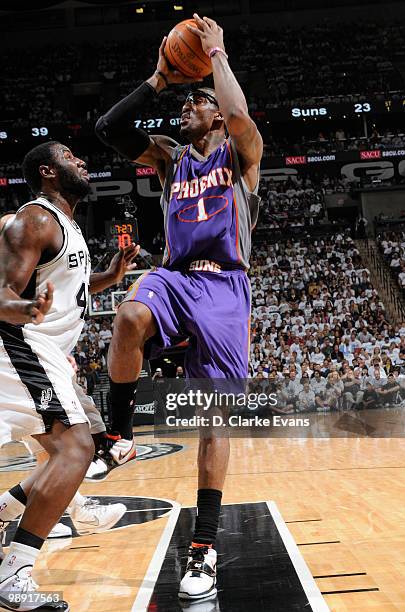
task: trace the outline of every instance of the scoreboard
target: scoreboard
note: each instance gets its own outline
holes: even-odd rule
[[[395,92],[391,97],[388,93],[384,97],[363,97],[362,101],[324,102],[320,100],[310,105],[304,103],[293,106],[282,106],[265,109],[258,109],[252,112],[253,118],[260,124],[320,120],[324,119],[337,120],[357,118],[364,116],[389,115],[397,114],[399,123],[403,121],[403,114],[405,110],[405,96]],[[68,143],[78,138],[94,138],[94,127],[89,123],[48,123],[44,122],[23,127],[16,126],[11,122],[2,121],[0,112],[0,152],[6,150],[6,145],[12,145],[20,143],[30,143],[34,145],[47,140],[53,139]],[[159,117],[146,112],[143,117],[134,120],[133,125],[150,133],[164,133],[178,132],[180,121],[180,117],[169,114]]]
[[[105,228],[107,239],[108,249],[112,251],[116,251],[121,248],[125,248],[133,243],[138,244],[139,242],[138,226],[136,218],[129,218],[124,220],[111,220],[105,222]]]

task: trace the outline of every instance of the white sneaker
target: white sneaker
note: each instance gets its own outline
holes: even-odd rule
[[[121,438],[119,434],[107,434],[100,442],[93,460],[88,469],[85,480],[104,480],[110,472],[112,470],[128,463],[136,458],[136,448],[135,439],[129,440]]]
[[[72,535],[72,531],[71,527],[68,526],[61,522],[56,524],[49,534],[47,539],[58,538],[62,538],[71,537]]]
[[[203,547],[190,547],[186,570],[185,574],[180,584],[178,596],[182,599],[200,599],[214,596],[217,592],[216,585],[216,573],[217,553],[213,548]]]
[[[49,603],[45,601],[41,601],[39,594],[37,591],[38,586],[31,576],[32,566],[26,566],[19,569],[16,573],[0,582],[0,605],[2,609],[9,610],[18,610],[18,612],[28,612],[34,610],[45,610],[63,612],[68,612],[70,608],[67,602],[63,601]],[[18,599],[23,600],[23,603],[17,604]]]
[[[107,505],[102,505],[89,498],[83,506],[74,508],[70,515],[70,517],[79,535],[86,535],[103,532],[114,526],[123,516],[127,509],[125,505],[120,503]]]
[[[93,460],[90,465],[87,471],[85,478],[92,480],[104,480],[110,471],[105,461],[95,455]]]
[[[136,448],[135,439],[129,440],[124,439],[120,438],[113,444],[109,450],[111,456],[117,465],[122,465],[133,459],[135,459],[136,455]]]

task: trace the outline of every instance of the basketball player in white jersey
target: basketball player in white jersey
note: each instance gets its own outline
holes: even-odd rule
[[[121,519],[126,510],[126,506],[122,503],[103,505],[98,503],[95,499],[83,497],[78,491],[68,506],[67,511],[79,535],[88,535],[105,531],[109,529]],[[72,366],[74,374],[73,385],[84,411],[90,423],[90,431],[96,443],[97,436],[106,435],[106,427],[92,398],[84,393],[83,389],[77,384],[75,374],[77,369],[77,365],[73,357],[68,356],[68,361]],[[4,552],[2,548],[2,538],[9,523],[17,518],[24,511],[24,505],[14,497],[13,492],[18,495],[19,487],[14,487],[0,495],[0,562],[4,556]],[[36,456],[38,463],[42,463],[49,458],[46,453],[38,443],[32,439],[24,441],[30,452]],[[57,523],[49,534],[48,538],[64,538],[72,536],[72,529],[63,523]],[[115,260],[120,259],[120,266],[122,270],[120,276],[128,269],[132,269],[137,264],[128,264],[133,250],[128,248],[121,254],[115,255]],[[24,491],[30,488],[30,483],[35,481],[41,470],[37,468],[24,480],[18,484]],[[0,217],[0,236],[15,216],[14,212],[7,212]],[[98,465],[90,466],[89,470],[97,470]],[[99,460],[96,455],[96,460],[91,462],[96,464]]]
[[[80,229],[72,219],[75,205],[89,192],[89,177],[83,161],[74,156],[68,147],[54,141],[39,145],[29,152],[23,162],[24,177],[37,198],[22,207],[7,227],[0,242],[0,446],[12,440],[20,440],[31,436],[48,452],[49,460],[41,466],[41,471],[25,491],[18,484],[14,496],[25,508],[20,524],[6,556],[0,567],[0,607],[11,610],[17,609],[12,600],[23,593],[35,591],[36,585],[31,576],[33,565],[48,534],[72,499],[85,475],[94,453],[94,447],[87,418],[72,384],[72,369],[66,358],[76,343],[82,329],[88,290],[98,292],[115,283],[115,268],[90,276],[90,257]],[[22,612],[32,610],[70,610],[66,602],[43,604],[39,598],[31,597],[17,608]]]

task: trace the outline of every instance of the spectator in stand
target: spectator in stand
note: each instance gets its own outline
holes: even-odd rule
[[[159,367],[158,369],[157,367],[152,377],[152,380],[155,381],[158,379],[163,379],[163,372],[161,368]]]
[[[84,374],[86,379],[87,387],[87,394],[91,396],[93,395],[96,383],[98,382],[96,373],[95,368],[91,366],[93,365],[90,363],[88,363],[85,368]]]
[[[315,401],[315,394],[313,390],[310,385],[309,379],[301,379],[303,382],[302,386],[303,386],[302,390],[298,396],[298,411],[303,412],[309,412],[314,410],[316,406]]]
[[[335,134],[338,150],[343,150],[344,146],[344,141],[346,140],[346,136],[344,130],[341,128],[339,128],[336,132],[336,134]]]
[[[363,400],[364,392],[361,388],[361,371],[357,368],[354,372],[351,370],[348,371],[347,376],[344,382],[344,399],[347,409],[350,410],[355,406],[357,409]]]
[[[363,399],[363,403],[364,409],[375,409],[379,408],[379,397],[376,390],[373,386],[372,382],[368,381],[367,384],[366,389],[364,393]]]
[[[102,341],[103,341],[104,345],[104,353],[107,354],[108,350],[111,340],[112,336],[112,332],[111,328],[107,323],[103,323],[99,332],[99,336]]]
[[[392,373],[387,376],[387,381],[383,386],[374,388],[380,401],[384,405],[392,405],[395,401],[401,390],[401,387],[395,379],[393,373]]]
[[[357,238],[362,239],[366,238],[366,229],[368,224],[368,220],[361,214],[360,214],[356,221],[355,229]]]

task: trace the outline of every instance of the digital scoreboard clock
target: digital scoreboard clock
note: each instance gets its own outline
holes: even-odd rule
[[[133,243],[138,244],[139,238],[137,220],[134,218],[130,218],[123,220],[116,220],[106,221],[105,224],[107,240],[109,250],[117,250],[120,248],[125,248]]]

